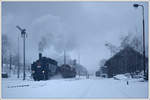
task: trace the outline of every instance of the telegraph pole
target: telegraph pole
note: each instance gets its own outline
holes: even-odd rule
[[[12,56],[10,52],[10,72],[12,69]]]
[[[19,63],[20,65],[19,59],[20,59],[19,55],[20,57],[19,52],[19,34],[18,36],[18,76],[17,76],[19,79],[20,71],[20,66]]]
[[[66,64],[66,54],[64,49],[64,64]]]
[[[10,54],[9,65],[10,63],[9,68],[10,76],[11,76],[12,64],[12,56],[10,51]]]
[[[79,66],[80,64],[80,50],[79,52],[78,58],[79,62]]]

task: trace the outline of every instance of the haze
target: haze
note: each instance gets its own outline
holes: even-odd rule
[[[113,45],[120,46],[120,36],[124,36],[130,33],[131,34],[141,36],[142,40],[142,8],[134,8],[133,5],[135,3],[139,3],[144,5],[145,9],[146,44],[147,46],[148,40],[148,2],[2,2],[2,34],[8,34],[12,44],[14,50],[17,50],[18,36],[20,37],[20,54],[22,57],[22,39],[20,35],[20,31],[16,27],[16,25],[26,29],[28,35],[26,41],[26,62],[31,63],[38,58],[39,48],[39,43],[42,39],[46,40],[45,45],[42,49],[40,49],[44,56],[51,57],[55,59],[63,55],[63,51],[66,50],[67,55],[74,59],[79,60],[79,54],[80,56],[80,63],[85,67],[91,72],[97,70],[99,61],[102,59],[108,59],[110,56],[110,51],[105,47],[105,43],[108,42],[112,43]]]

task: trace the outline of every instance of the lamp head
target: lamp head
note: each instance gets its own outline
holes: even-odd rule
[[[137,8],[139,5],[137,4],[132,5]]]

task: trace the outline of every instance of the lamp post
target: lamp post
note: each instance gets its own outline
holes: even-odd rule
[[[25,39],[27,35],[26,33],[26,29],[22,29],[18,26],[16,26],[21,32],[21,36],[23,39],[23,80],[25,80]]]
[[[143,24],[143,57],[144,63],[143,61],[144,69],[144,77],[146,75],[145,71],[146,67],[145,62],[145,28],[144,15],[144,6],[139,4],[134,4],[133,7],[138,8],[139,6],[142,7],[142,11],[143,21],[142,20]]]

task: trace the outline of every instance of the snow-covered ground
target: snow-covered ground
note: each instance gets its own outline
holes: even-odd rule
[[[36,82],[29,78],[28,79],[24,81],[21,79],[14,78],[2,79],[2,98],[148,98],[148,82],[140,82],[139,80],[131,79],[127,81],[129,81],[129,85],[126,84],[127,80],[116,80],[112,78],[100,78],[92,76],[91,75],[89,79],[84,78],[86,77],[80,77],[79,79],[78,75],[76,78],[62,79],[64,78],[54,78],[50,80],[44,81],[36,81]]]

